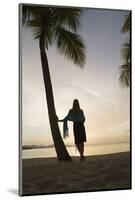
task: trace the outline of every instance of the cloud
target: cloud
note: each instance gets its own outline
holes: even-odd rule
[[[107,96],[107,95],[100,92],[92,88],[89,88],[83,85],[83,83],[81,86],[81,82],[79,85],[77,82],[73,81],[69,83],[73,86],[74,86],[79,89],[86,93],[92,97],[94,97],[94,101],[97,100],[98,100],[98,104],[100,102],[101,104],[100,105],[102,104],[103,106],[103,104],[107,106],[107,105],[110,106],[110,105],[113,106],[117,104],[118,103],[118,99],[113,97],[114,96]]]
[[[129,130],[129,127],[130,125],[128,121],[124,122],[123,122],[119,124],[117,124],[113,126],[108,128],[109,131],[113,131],[120,130],[120,131]]]
[[[99,98],[102,98],[104,96],[102,94],[92,89],[82,86],[75,82],[70,83],[74,86],[75,86],[80,89],[84,91],[85,92],[86,92],[91,95]]]

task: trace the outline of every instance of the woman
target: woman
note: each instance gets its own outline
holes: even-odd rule
[[[62,120],[57,120],[60,122],[64,122],[63,131],[64,129],[64,137],[68,136],[68,132],[67,121],[70,120],[68,121],[73,121],[73,128],[75,143],[80,154],[80,161],[85,161],[84,150],[84,142],[86,142],[86,134],[84,125],[85,119],[83,112],[80,108],[79,102],[76,98],[73,102],[73,106],[71,110],[69,110],[69,112],[67,116]]]

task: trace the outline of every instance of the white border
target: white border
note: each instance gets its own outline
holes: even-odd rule
[[[1,2],[0,20],[1,18],[0,27],[1,27],[0,34],[0,46],[1,50],[0,67],[0,128],[0,155],[0,191],[1,189],[0,195],[1,199],[7,199],[14,200],[19,198],[16,193],[18,188],[18,26],[18,3],[36,3],[40,4],[59,5],[66,5],[84,7],[104,8],[123,9],[128,9],[133,11],[133,27],[135,27],[135,15],[134,17],[135,8],[134,1],[132,0],[125,1],[121,0],[109,0],[111,1],[105,0],[90,0],[92,1],[84,0],[33,0],[25,1],[11,0],[9,1],[5,0]],[[101,199],[124,199],[122,200],[133,199],[135,192],[134,188],[135,184],[134,178],[133,179],[133,190],[121,191],[97,192],[83,193],[73,194],[33,196],[29,197],[24,197],[31,199],[45,199],[49,200],[54,199],[65,200],[69,198],[71,199],[81,199],[85,198],[87,200],[91,198],[103,200]],[[134,92],[135,92],[135,77],[132,81],[133,89],[133,102],[135,102]],[[134,68],[135,64],[134,57],[133,58],[132,64],[133,68],[132,74],[134,78],[135,76],[135,72]],[[135,127],[133,122],[132,141],[135,141],[134,133]],[[135,166],[135,160],[133,156],[133,177],[135,176],[134,170]],[[134,37],[132,39],[133,48],[135,46]],[[135,28],[132,31],[133,37],[135,34]],[[134,112],[135,107],[133,103],[132,108]],[[134,145],[133,143],[133,154],[134,156]],[[133,55],[135,55],[134,48],[133,49]],[[133,112],[133,120],[135,118]]]

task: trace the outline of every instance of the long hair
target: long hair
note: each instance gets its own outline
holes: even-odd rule
[[[76,112],[80,112],[81,108],[80,110],[80,107],[78,99],[74,99],[73,104],[72,111],[76,113]]]

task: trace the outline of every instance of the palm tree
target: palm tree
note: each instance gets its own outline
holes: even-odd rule
[[[125,21],[121,29],[122,32],[124,33],[130,31],[131,23],[131,14],[130,14],[126,16]]]
[[[46,52],[49,46],[55,43],[57,47],[58,52],[64,55],[71,60],[76,64],[83,67],[85,62],[85,47],[83,43],[82,39],[76,32],[80,24],[80,18],[81,10],[79,9],[64,8],[46,7],[39,7],[23,5],[23,23],[32,28],[34,36],[34,39],[39,39],[39,45],[41,60],[43,76],[45,88],[49,119],[50,123],[51,131],[58,160],[63,160],[70,161],[72,160],[70,156],[67,151],[61,136],[58,124],[53,95],[53,91],[52,87],[50,74],[49,69],[49,65]]]
[[[124,64],[120,66],[120,75],[119,79],[122,85],[123,86],[130,87],[130,45],[128,41],[126,44],[125,42],[121,51],[122,57],[124,61]]]
[[[124,63],[124,64],[120,66],[120,76],[119,78],[120,82],[123,86],[130,87],[130,58],[131,60],[130,55],[130,39],[128,42],[124,43],[123,47],[121,51],[122,56]],[[121,29],[121,30],[123,33],[130,32],[131,20],[131,15],[129,14],[130,15],[126,16],[124,24]]]

